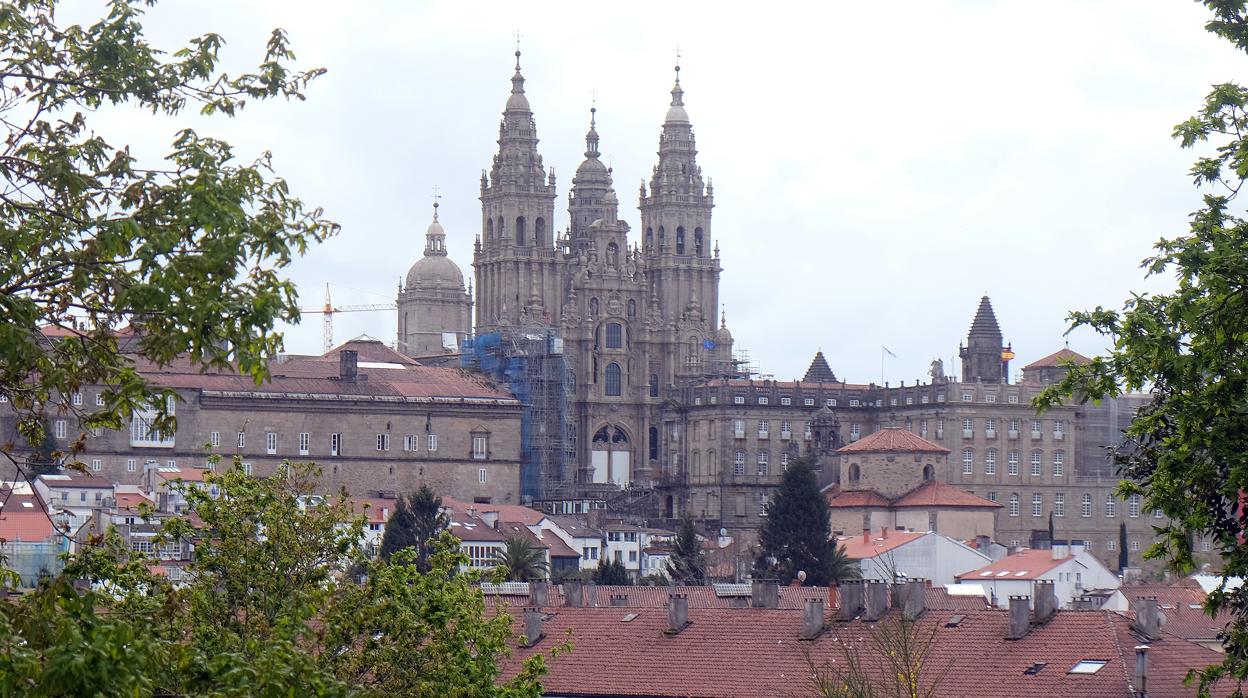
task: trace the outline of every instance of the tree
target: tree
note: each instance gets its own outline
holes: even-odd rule
[[[1244,505],[1248,482],[1248,284],[1248,221],[1236,199],[1248,173],[1248,89],[1234,83],[1215,84],[1198,113],[1173,128],[1182,147],[1201,150],[1189,172],[1202,195],[1201,206],[1191,215],[1187,233],[1157,242],[1154,255],[1142,262],[1147,276],[1173,275],[1176,284],[1168,293],[1133,293],[1121,311],[1102,308],[1070,314],[1071,328],[1088,327],[1113,340],[1111,351],[1082,366],[1071,365],[1065,378],[1036,399],[1040,409],[1068,400],[1097,400],[1126,392],[1149,391],[1151,400],[1137,412],[1112,456],[1124,479],[1117,488],[1118,497],[1141,496],[1144,510],[1159,510],[1165,515],[1156,542],[1143,554],[1146,559],[1163,560],[1179,572],[1194,569],[1193,544],[1198,538],[1212,543],[1221,557],[1223,575],[1248,576],[1248,547],[1242,544],[1248,510]],[[1199,673],[1202,694],[1214,680],[1224,677],[1240,682],[1248,677],[1248,588],[1229,589],[1224,586],[1209,594],[1207,611],[1230,610],[1233,619],[1224,632],[1225,662]],[[1243,0],[1202,0],[1214,15],[1205,28],[1248,53],[1248,3]]]
[[[855,568],[847,562],[830,537],[830,518],[826,501],[819,490],[816,477],[808,459],[799,459],[792,462],[785,473],[778,491],[766,506],[767,518],[760,531],[760,553],[755,563],[755,575],[777,578],[782,584],[788,584],[803,570],[806,574],[806,584],[821,586],[857,576]]]
[[[518,581],[525,582],[543,578],[548,570],[548,565],[541,550],[533,546],[529,540],[516,536],[507,539],[503,550],[496,553],[495,558],[496,567],[508,581]]]
[[[40,474],[55,473],[60,465],[60,452],[52,431],[44,423],[42,437],[27,461],[27,475],[32,478]]]
[[[396,551],[414,547],[417,554],[412,561],[423,570],[428,568],[428,541],[450,525],[449,517],[442,511],[441,498],[426,484],[422,484],[415,492],[399,499],[394,512],[386,524],[380,547],[380,556],[388,561]]]
[[[622,586],[631,585],[632,581],[623,565],[619,560],[610,559],[600,563],[595,574],[595,582],[600,585],[609,586],[609,585]]]
[[[822,698],[929,698],[938,694],[939,685],[949,668],[932,664],[931,657],[937,634],[937,626],[923,627],[919,622],[905,619],[900,613],[893,612],[871,627],[865,638],[861,636],[836,643],[839,656],[820,664],[808,650],[806,656],[813,694]]]
[[[681,522],[672,551],[666,566],[666,570],[673,583],[681,585],[699,585],[705,583],[705,563],[704,554],[692,519],[685,515]]]
[[[228,143],[183,128],[173,138],[164,160],[140,163],[125,145],[112,144],[91,117],[113,107],[176,116],[196,107],[201,114],[237,115],[249,99],[304,99],[303,90],[324,70],[293,71],[288,65],[293,56],[284,31],[274,29],[257,72],[231,77],[216,71],[223,38],[208,33],[175,50],[161,50],[145,41],[140,18],[151,0],[111,0],[106,17],[86,26],[58,23],[55,0],[18,0],[0,7],[0,116],[7,133],[0,156],[0,306],[0,391],[17,415],[17,430],[33,448],[42,442],[49,414],[75,414],[84,428],[118,428],[139,411],[156,431],[172,431],[174,392],[153,386],[135,368],[135,356],[162,366],[180,357],[202,366],[237,371],[261,381],[283,343],[276,322],[298,320],[295,286],[278,274],[310,245],[334,234],[339,228],[290,194],[267,153],[241,163]],[[84,385],[105,385],[103,406],[75,406],[71,398]],[[13,443],[1,448],[16,468],[24,465]]]

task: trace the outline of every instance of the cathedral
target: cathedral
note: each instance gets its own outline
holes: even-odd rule
[[[621,217],[611,169],[600,160],[599,137],[592,108],[584,159],[577,168],[568,196],[568,226],[560,233],[555,228],[556,181],[539,152],[536,119],[525,94],[519,51],[500,125],[497,152],[481,177],[482,226],[474,246],[475,328],[467,323],[474,300],[455,264],[446,257],[442,227],[435,218],[429,228],[424,257],[413,266],[398,297],[399,349],[411,357],[438,354],[451,338],[513,332],[556,336],[571,379],[568,403],[569,460],[575,469],[564,476],[578,483],[618,487],[659,478],[662,400],[676,387],[735,374],[731,335],[721,314],[717,319],[721,265],[712,233],[713,188],[697,164],[694,132],[685,104],[678,70],[661,131],[657,164],[639,192],[640,225],[636,233]]]

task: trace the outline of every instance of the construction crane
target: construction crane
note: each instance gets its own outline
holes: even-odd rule
[[[326,353],[334,347],[333,317],[334,313],[355,312],[365,312],[391,310],[397,310],[397,303],[392,303],[334,306],[331,300],[329,284],[326,284],[325,301],[323,307],[316,307],[300,308],[300,312],[306,314],[323,314],[323,348]]]

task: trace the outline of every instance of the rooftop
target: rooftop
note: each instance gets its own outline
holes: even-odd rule
[[[906,453],[926,453],[945,454],[950,453],[949,449],[931,442],[908,430],[898,427],[885,427],[839,449],[837,453],[858,453],[881,452]]]
[[[999,579],[1022,580],[1035,580],[1056,567],[1074,558],[1073,554],[1055,558],[1052,550],[1042,549],[1028,549],[1005,557],[981,568],[957,575],[957,579],[975,582],[985,582]]]
[[[1026,365],[1024,369],[1048,368],[1061,366],[1069,363],[1080,364],[1080,365],[1090,363],[1090,359],[1067,348],[1064,348],[1060,350]]]
[[[1000,504],[983,498],[943,482],[933,480],[925,482],[893,502],[891,506],[896,508],[905,507],[1001,508]]]
[[[938,535],[933,533],[924,532],[890,531],[884,530],[881,536],[871,537],[867,535],[843,537],[837,539],[840,544],[844,545],[848,557],[852,559],[869,559],[891,551],[901,546],[929,535]]]

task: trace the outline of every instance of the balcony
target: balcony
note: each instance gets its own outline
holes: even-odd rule
[[[780,438],[783,440],[790,440],[792,436],[792,431],[780,431]]]
[[[1053,439],[1059,441],[1064,439],[1064,431],[1055,431],[1053,434]]]
[[[1031,433],[1032,440],[1040,440],[1042,437],[1042,432],[1033,430]]]
[[[860,439],[860,434],[856,433],[851,433],[849,437],[849,441],[851,442],[855,442]]]
[[[986,429],[985,434],[986,439],[995,439],[997,434],[996,429]]]
[[[758,439],[768,439],[770,438],[769,434],[771,433],[767,430],[758,430]]]
[[[744,429],[734,430],[734,438],[739,439],[745,439],[745,433]]]
[[[1019,434],[1018,430],[1011,429],[1007,431],[1007,439],[1015,440],[1019,438]]]
[[[974,439],[974,429],[962,429],[962,435],[964,439]]]

